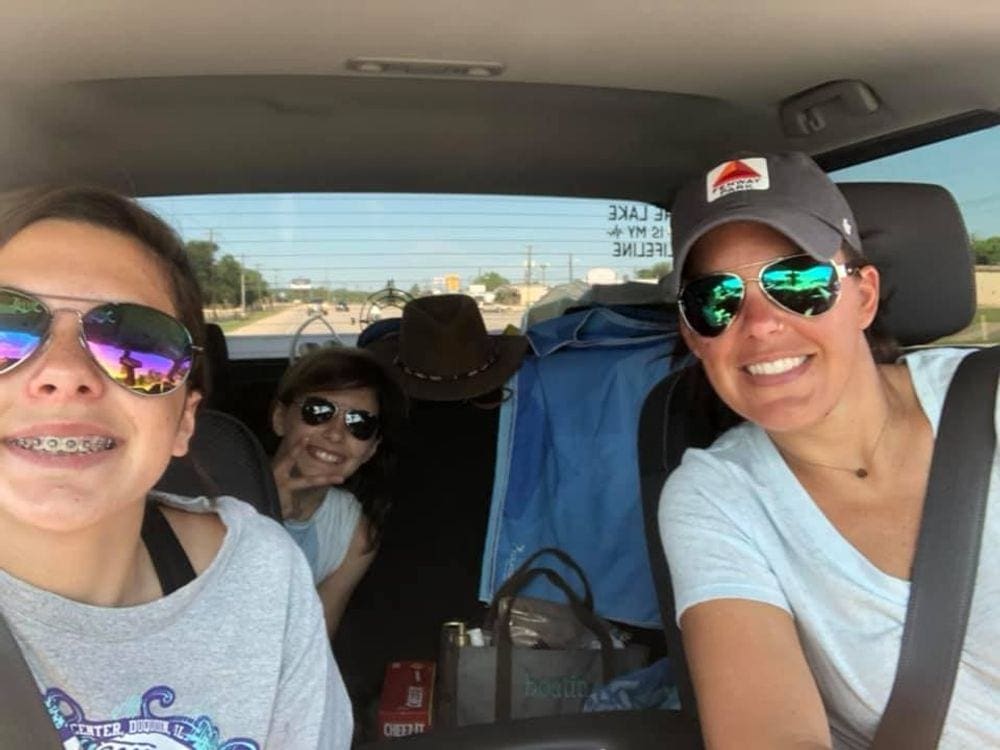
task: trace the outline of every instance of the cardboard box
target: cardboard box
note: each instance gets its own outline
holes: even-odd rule
[[[435,678],[435,663],[427,661],[400,661],[390,663],[387,667],[378,710],[378,733],[380,738],[402,737],[425,732],[432,726],[432,702]]]

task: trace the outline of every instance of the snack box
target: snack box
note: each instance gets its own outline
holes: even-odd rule
[[[432,701],[435,677],[435,663],[427,661],[396,661],[387,665],[378,711],[378,733],[381,738],[402,737],[425,732],[432,726]]]

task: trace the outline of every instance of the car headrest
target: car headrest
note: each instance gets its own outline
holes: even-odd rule
[[[225,410],[231,396],[231,384],[229,375],[228,348],[223,330],[217,323],[205,323],[205,331],[204,354],[207,377],[208,392],[204,406]]]
[[[905,347],[926,343],[961,330],[970,324],[975,313],[976,303],[973,257],[967,232],[958,206],[949,191],[937,185],[909,183],[838,183],[853,210],[858,226],[864,253],[879,269],[885,302],[882,313],[883,329]]]
[[[164,474],[153,489],[157,491],[192,497],[202,496],[229,495],[242,499],[254,506],[261,513],[281,521],[280,501],[267,455],[254,435],[243,423],[228,414],[202,407],[197,413],[195,430],[190,442],[188,455],[171,459]]]

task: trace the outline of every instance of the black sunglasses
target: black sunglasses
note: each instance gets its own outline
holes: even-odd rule
[[[119,385],[139,395],[164,395],[183,385],[191,372],[194,356],[201,349],[193,345],[191,335],[180,321],[161,311],[140,304],[105,302],[83,312],[70,308],[60,308],[79,316],[80,342],[102,372]],[[9,372],[27,360],[47,343],[56,312],[35,295],[15,289],[0,287],[0,374]],[[84,298],[57,296],[61,300],[92,301]]]
[[[746,283],[756,280],[766,298],[782,309],[801,316],[818,316],[832,309],[839,297],[842,279],[856,272],[856,268],[834,262],[818,260],[807,254],[779,258],[762,266],[756,279],[744,279],[736,274],[727,272],[711,274],[685,282],[679,296],[679,306],[686,325],[703,337],[715,337],[724,332],[737,316],[746,294]]]
[[[338,414],[342,413],[346,429],[355,438],[362,441],[366,441],[377,435],[379,428],[379,417],[365,410],[345,408],[329,400],[315,396],[308,396],[303,399],[301,405],[301,417],[304,423],[311,426],[316,426],[327,423]]]

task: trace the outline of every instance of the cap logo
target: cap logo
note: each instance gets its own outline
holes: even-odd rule
[[[709,172],[706,179],[707,197],[707,202],[711,203],[719,198],[732,193],[750,190],[768,190],[770,186],[769,177],[766,159],[761,157],[753,157],[723,163]]]
[[[842,220],[842,225],[843,231],[846,236],[850,236],[853,232],[853,228],[852,224],[848,218],[844,217]]]

